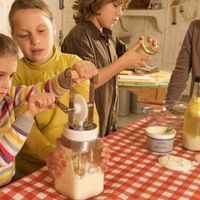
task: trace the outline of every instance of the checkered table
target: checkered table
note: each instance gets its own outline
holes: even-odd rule
[[[165,154],[161,154],[152,152],[146,149],[146,141],[144,128],[148,126],[148,122],[146,119],[142,119],[104,138],[104,142],[111,148],[111,160],[110,168],[105,176],[105,185],[104,190],[100,195],[91,199],[103,200],[106,199],[112,200],[135,199],[143,200],[147,199],[154,200],[162,200],[166,199],[175,200],[179,199],[184,200],[188,199],[195,200],[200,199],[200,166],[198,166],[193,170],[184,172],[180,172],[167,169],[159,165],[158,159]],[[57,200],[67,199],[54,189],[53,180],[48,176],[46,166],[40,170],[34,173],[8,185],[0,189],[0,199],[6,200],[9,199],[19,200],[24,199],[26,200],[31,199],[35,200],[39,199],[50,200],[54,199]],[[181,129],[179,128],[171,155],[181,156],[192,161],[195,161],[196,152],[186,151],[181,146]]]

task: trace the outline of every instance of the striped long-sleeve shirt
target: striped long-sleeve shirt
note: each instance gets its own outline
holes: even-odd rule
[[[27,87],[21,86],[11,87],[9,94],[6,95],[0,103],[0,187],[10,182],[15,172],[15,157],[20,150],[24,143],[31,129],[34,120],[22,114],[16,119],[15,118],[14,109],[22,104],[27,102],[31,96],[35,93],[42,92],[50,92],[58,96],[63,94],[66,91],[64,83],[67,81],[62,81],[64,77],[62,72],[60,75],[49,80],[44,83],[40,83],[36,85]]]

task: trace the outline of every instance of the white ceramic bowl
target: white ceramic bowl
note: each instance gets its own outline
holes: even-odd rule
[[[152,151],[160,153],[164,153],[171,152],[173,148],[174,138],[175,138],[176,130],[174,129],[167,129],[170,127],[162,126],[152,126],[145,129],[146,130],[147,140],[147,148]]]

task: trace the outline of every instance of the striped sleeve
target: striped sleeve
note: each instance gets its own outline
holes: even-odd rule
[[[66,89],[62,87],[60,83],[59,82],[59,78],[60,74],[47,81],[43,83],[39,83],[35,85],[27,87],[25,86],[13,86],[11,89],[11,96],[14,100],[13,103],[8,104],[8,101],[6,104],[6,112],[1,116],[0,117],[5,123],[3,123],[4,128],[1,128],[0,143],[0,165],[4,166],[14,161],[14,159],[17,154],[23,145],[31,129],[32,125],[34,122],[34,120],[22,114],[16,119],[14,123],[10,122],[11,118],[14,118],[14,112],[12,112],[13,108],[12,105],[14,105],[14,108],[20,105],[26,101],[28,101],[33,94],[43,92],[48,92],[52,93],[57,96],[63,95],[65,91],[66,93]],[[13,116],[9,116],[11,115],[8,113],[12,113]],[[63,71],[61,74],[64,73]]]
[[[25,87],[27,86],[13,86],[11,90],[11,95],[14,101],[14,108],[18,107],[19,106],[25,102],[29,102],[28,101],[33,94],[38,93],[45,92],[54,94],[57,97],[61,96],[67,91],[66,80],[64,79],[62,79],[62,83],[61,84],[59,80],[61,76],[64,77],[65,70],[58,75],[50,79],[45,82],[39,83],[31,86]]]
[[[0,165],[3,166],[7,165],[12,162],[14,161],[15,157],[20,150],[24,143],[31,129],[33,122],[34,124],[34,119],[30,118],[23,114],[21,114],[15,121],[11,126],[9,122],[7,125],[7,127],[5,127],[2,129],[0,141]]]

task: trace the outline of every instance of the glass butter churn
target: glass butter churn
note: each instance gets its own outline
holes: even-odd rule
[[[185,114],[183,132],[183,147],[189,150],[196,151],[200,151],[200,77],[196,77],[195,80],[193,92],[192,97],[189,103]]]
[[[94,97],[94,85],[97,81],[97,77],[93,77],[90,81],[89,103],[87,103],[84,98],[80,95],[75,93],[74,88],[70,85],[69,104],[69,108],[66,108],[61,102],[57,102],[58,105],[63,111],[68,113],[68,123],[65,127],[64,133],[61,139],[61,143],[66,155],[66,159],[68,160],[68,165],[66,169],[63,173],[63,176],[55,179],[55,186],[56,190],[72,199],[86,199],[91,197],[97,195],[103,191],[104,183],[104,172],[99,162],[100,158],[100,149],[102,146],[98,139],[98,129],[97,125],[93,123]],[[69,77],[71,76],[69,73]]]

